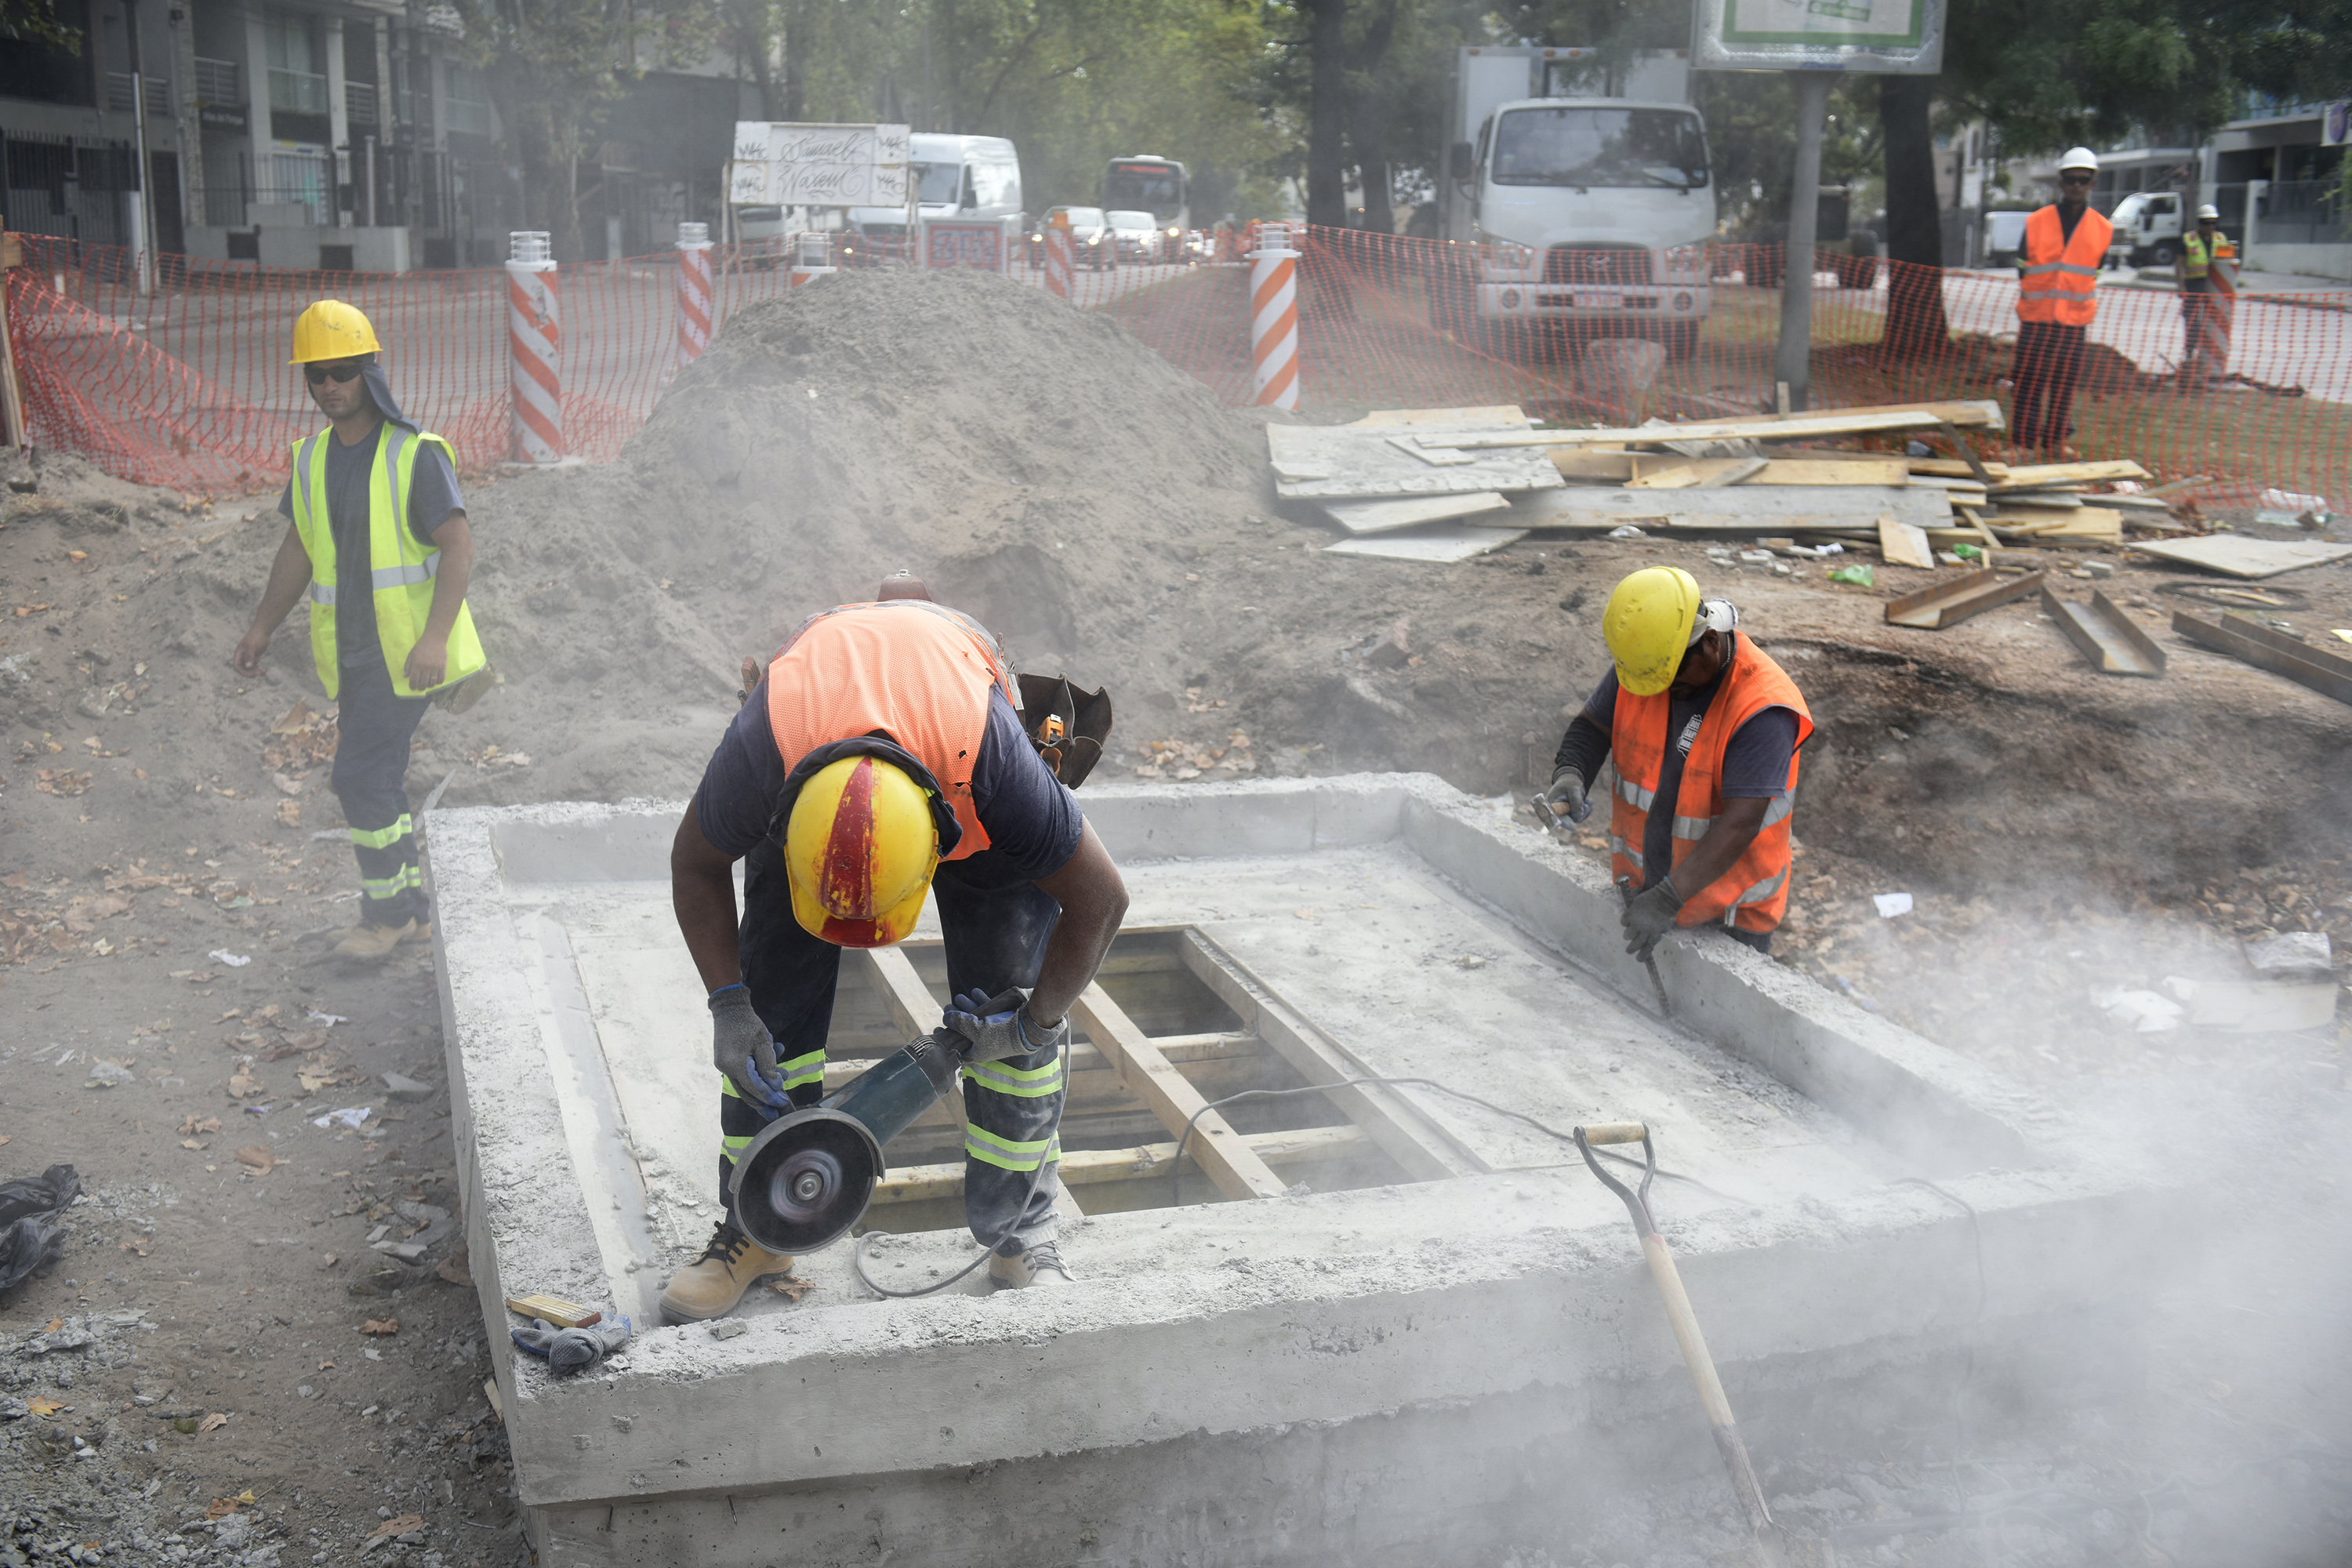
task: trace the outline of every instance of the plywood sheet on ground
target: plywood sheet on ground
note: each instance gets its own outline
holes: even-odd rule
[[[1289,499],[1379,499],[1552,489],[1563,483],[1559,473],[1542,450],[1499,449],[1464,454],[1467,460],[1433,464],[1399,445],[1407,438],[1381,427],[1321,427],[1271,425],[1265,427],[1279,494]],[[1418,434],[1430,447],[1443,449],[1454,431],[1423,428]],[[1489,427],[1483,436],[1507,433]]]
[[[1325,552],[1435,563],[1456,563],[1507,546],[1527,536],[1527,528],[1496,528],[1459,525],[1349,539],[1325,547]]]
[[[1512,508],[1512,521],[1536,527],[1612,527],[1627,522],[1741,532],[1783,533],[1812,528],[1857,529],[1874,533],[1881,516],[1921,527],[1949,526],[1951,508],[1939,491],[1887,486],[1758,487],[1744,485],[1728,489],[1666,490],[1571,489],[1520,499]]]
[[[1392,500],[1328,501],[1322,509],[1351,534],[1368,534],[1448,521],[1506,509],[1509,503],[1504,496],[1491,491],[1452,496],[1413,497]]]
[[[2243,579],[2264,578],[2300,568],[2323,564],[2352,555],[2352,545],[2307,541],[2259,539],[2234,535],[2219,535],[2169,542],[2137,542],[2132,547],[2156,558]]]

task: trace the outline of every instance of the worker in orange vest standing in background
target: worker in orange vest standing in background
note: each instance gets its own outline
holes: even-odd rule
[[[2097,171],[2097,154],[2077,146],[2062,156],[2059,167],[2060,200],[2030,216],[2019,258],[2021,286],[2017,310],[2021,322],[2013,373],[2012,441],[2021,448],[2046,447],[2058,460],[2074,460],[2081,456],[2071,445],[2071,400],[2080,371],[2087,329],[2096,314],[2096,280],[2112,237],[2112,224],[2087,203]]]

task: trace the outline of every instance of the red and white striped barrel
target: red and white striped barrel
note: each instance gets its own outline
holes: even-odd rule
[[[713,283],[708,224],[682,222],[678,224],[677,283],[677,365],[681,368],[695,362],[709,345],[713,330]]]
[[[1296,265],[1300,253],[1289,247],[1286,225],[1261,225],[1258,247],[1251,252],[1251,340],[1254,403],[1295,410],[1298,400],[1297,351],[1298,329]]]
[[[1044,284],[1048,293],[1064,298],[1070,297],[1073,272],[1071,232],[1065,216],[1057,214],[1045,230]]]
[[[510,233],[510,257],[505,267],[509,284],[509,334],[514,459],[520,463],[553,465],[565,457],[562,405],[561,337],[557,265],[550,255],[548,234],[541,232]]]

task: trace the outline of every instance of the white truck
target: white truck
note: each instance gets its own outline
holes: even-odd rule
[[[2144,191],[2124,195],[2110,216],[2113,230],[2108,255],[2110,265],[2169,267],[2180,253],[2184,229],[2183,199],[2177,192]]]
[[[1692,355],[1711,305],[1711,252],[1718,214],[1704,122],[1687,100],[1688,67],[1680,51],[1654,51],[1619,71],[1604,71],[1594,50],[1481,46],[1460,49],[1448,122],[1454,135],[1439,192],[1439,234],[1452,243],[1431,281],[1432,323],[1476,348],[1505,352],[1544,347],[1577,337],[1631,336],[1660,340],[1675,359]]]

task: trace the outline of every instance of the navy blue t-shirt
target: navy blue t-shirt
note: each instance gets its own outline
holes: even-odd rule
[[[344,582],[363,580],[350,563],[358,563],[362,572],[372,557],[369,486],[383,428],[381,421],[369,439],[347,445],[331,432],[323,443],[326,454],[325,489],[340,579]],[[449,459],[437,445],[425,445],[418,452],[409,489],[406,523],[413,537],[429,549],[436,532],[452,514],[465,510],[462,495]],[[340,665],[347,668],[383,661],[372,593],[339,595],[335,607]],[[291,480],[281,496],[280,512],[293,518]]]
[[[1058,871],[1076,851],[1085,825],[1082,809],[1032,747],[1002,689],[992,690],[986,725],[970,780],[974,813],[996,853],[1022,876],[1033,881]],[[765,837],[790,773],[773,738],[763,679],[742,706],[715,750],[695,796],[696,816],[705,838],[721,853],[736,858],[747,854]]]

